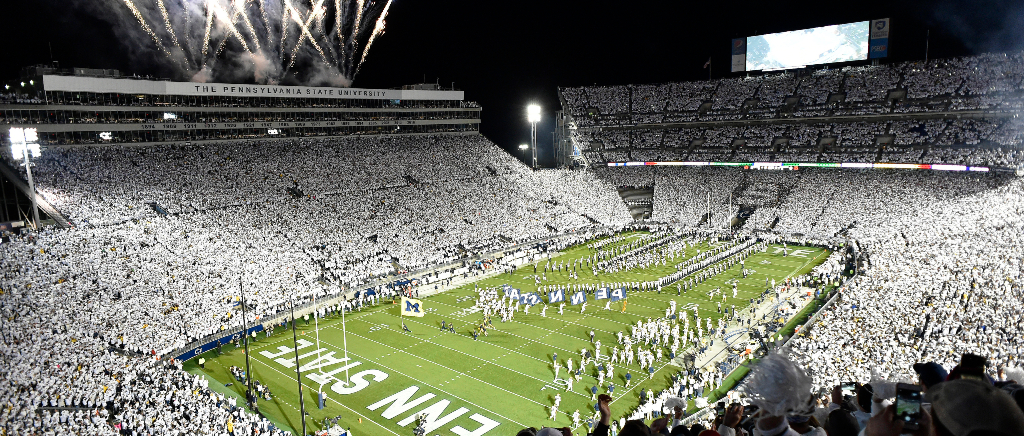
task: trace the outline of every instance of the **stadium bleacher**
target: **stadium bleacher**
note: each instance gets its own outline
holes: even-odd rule
[[[6,270],[0,278],[1,360],[0,424],[8,434],[220,434],[284,434],[269,421],[236,407],[235,400],[210,388],[208,379],[181,371],[181,363],[168,359],[189,343],[242,326],[235,286],[255,290],[246,305],[255,317],[274,318],[295,303],[327,298],[421,270],[564,235],[573,245],[626,228],[634,222],[616,187],[653,188],[651,222],[663,231],[723,227],[742,211],[749,213],[736,231],[744,238],[826,240],[854,246],[861,266],[855,279],[842,283],[838,298],[785,347],[800,368],[813,376],[815,393],[846,382],[872,383],[878,404],[893,397],[895,381],[916,380],[914,363],[932,362],[953,369],[964,352],[988,357],[991,381],[1008,386],[1021,365],[1024,243],[1024,182],[1013,174],[875,170],[743,171],[735,168],[615,167],[531,170],[482,136],[435,136],[229,141],[188,147],[178,145],[53,147],[36,160],[33,172],[39,193],[75,225],[71,228],[7,235],[0,252]],[[1024,56],[992,54],[964,58],[683,83],[563,88],[560,94],[577,127],[572,137],[591,162],[660,161],[747,161],[943,163],[1021,169],[1021,121],[1006,112],[1022,107]],[[676,379],[629,416],[661,411],[685,382]],[[835,403],[800,414],[822,416],[846,406]],[[832,258],[821,267],[837,274],[844,266]],[[975,117],[948,116],[955,111],[992,111]],[[906,90],[906,100],[891,101],[893,90]],[[660,123],[699,123],[692,126],[649,126]],[[332,285],[297,286],[298,279]],[[866,422],[874,411],[856,408]],[[549,241],[549,251],[571,243]],[[717,429],[725,436],[738,420]],[[794,108],[784,102],[792,95],[800,98]],[[754,397],[759,377],[748,383]],[[682,370],[680,379],[697,376]]]

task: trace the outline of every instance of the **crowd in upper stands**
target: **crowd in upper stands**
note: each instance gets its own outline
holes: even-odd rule
[[[568,109],[579,127],[641,124],[646,123],[776,118],[781,110],[793,117],[921,112],[938,110],[1001,109],[1019,108],[1024,103],[1016,93],[1024,88],[1024,53],[995,53],[968,57],[909,62],[872,66],[851,66],[838,69],[774,73],[737,78],[733,77],[708,81],[639,85],[566,87],[559,89]],[[896,90],[906,90],[906,99],[892,99],[889,93]]]
[[[769,73],[751,77],[649,85],[565,87],[559,90],[577,128],[572,140],[591,163],[635,161],[730,161],[947,163],[1018,168],[1024,166],[1021,120],[1006,111],[1020,109],[1024,103],[1019,94],[1024,88],[1024,53],[1000,54],[875,66],[859,66],[804,72]],[[938,115],[913,120],[899,119],[836,121],[829,117],[845,116],[942,113],[985,110],[969,117]],[[748,120],[746,125],[707,124],[681,128],[651,129],[644,124],[729,121]],[[588,127],[625,126],[631,129],[614,131],[586,129]],[[756,121],[770,118],[786,122],[767,124]]]
[[[585,145],[584,154],[591,163],[640,161],[753,162],[881,162],[942,164],[1018,168],[1024,166],[1024,152],[1021,131],[1022,123],[1015,118],[1002,120],[970,119],[863,122],[820,122],[812,124],[764,125],[681,128],[658,130],[613,131],[577,133],[577,143]]]

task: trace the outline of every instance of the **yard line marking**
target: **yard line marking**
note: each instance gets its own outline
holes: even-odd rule
[[[390,348],[403,353],[448,370],[461,376],[469,378],[503,391],[546,408],[550,407],[532,399],[523,396],[456,370],[452,369],[423,357],[379,342],[372,339],[356,334],[354,335],[358,337],[385,347]],[[514,423],[525,427],[526,425],[513,420],[490,410],[484,407],[455,395],[440,388],[391,368],[379,362],[374,362],[377,365],[402,375],[467,403],[472,404],[488,412]],[[365,360],[372,362],[375,360],[349,351],[350,354]],[[328,345],[341,350],[341,348],[329,343]],[[563,410],[562,414],[567,414]],[[337,328],[332,326],[331,328]]]
[[[792,277],[803,268],[820,258],[822,254],[827,254],[828,250],[815,249],[819,252],[814,257],[801,263],[796,259],[798,262],[791,262],[790,259],[778,257],[774,255],[768,255],[767,259],[771,259],[773,265],[759,265],[758,270],[758,274],[770,275],[764,273],[779,273],[779,275],[787,272],[786,266],[794,266],[794,269],[789,271],[785,278]],[[581,327],[586,329],[590,328],[605,333],[612,334],[609,331],[597,328],[593,328],[585,324],[580,324],[580,322],[588,321],[592,318],[596,321],[606,324],[610,321],[622,325],[633,325],[631,324],[603,318],[599,314],[604,313],[599,310],[599,301],[587,302],[596,306],[592,310],[593,314],[589,313],[582,314],[580,318],[574,318],[575,322],[557,317],[548,317],[560,321],[565,324]],[[733,279],[740,280],[741,287],[748,287],[757,288],[761,286],[744,282],[752,280],[748,279],[742,279],[734,275],[738,274],[733,270],[739,267],[736,265],[727,269],[722,273],[709,278],[703,282],[697,290],[700,290],[705,287],[714,287],[720,284],[724,286],[722,279]],[[696,297],[687,295],[672,295],[669,291],[665,297],[660,295],[656,297],[652,294],[648,296],[649,292],[639,292],[639,291],[630,296],[635,296],[639,299],[649,300],[655,302],[667,303],[666,299],[681,299],[685,302],[690,301],[698,303],[703,308],[709,304],[701,295]],[[505,332],[510,335],[526,340],[515,349],[509,349],[490,342],[486,342],[492,346],[507,350],[509,352],[500,357],[504,357],[514,353],[529,357],[535,361],[546,362],[545,360],[529,356],[517,350],[529,346],[534,343],[551,346],[542,342],[543,338],[537,339],[530,339],[511,332]],[[472,289],[467,284],[459,288],[450,290],[446,292],[437,294],[434,297],[439,306],[453,308],[457,307],[446,303],[441,299],[453,297],[455,294],[472,293]],[[615,277],[617,281],[633,281],[629,278],[653,277],[651,273],[642,270],[640,271],[627,271],[616,273]],[[569,335],[558,331],[554,331],[526,322],[528,320],[519,321],[519,325],[528,325],[543,332],[547,332],[549,336],[556,333],[561,336],[573,338],[580,341],[587,342],[585,339]],[[369,324],[373,324],[365,318],[375,315],[383,309],[379,305],[371,308],[367,313],[361,313],[356,317],[350,315],[350,319],[355,319]],[[526,283],[525,289],[535,285],[530,281],[524,280],[518,277],[513,277],[505,276],[506,282],[512,284]],[[394,352],[388,354],[389,356],[401,352],[412,355],[410,352],[394,348],[381,343],[357,333],[354,334],[356,336],[395,350]],[[551,278],[552,280],[562,282],[558,284],[566,284],[568,278],[565,272],[558,273],[554,271]],[[255,349],[264,349],[282,342],[289,341],[289,338],[284,337],[280,340],[258,345]],[[426,338],[416,337],[422,343],[439,345],[432,340],[441,336],[439,333]],[[494,366],[506,369],[505,367],[468,353],[456,350],[443,346],[443,347],[463,354],[467,354],[487,363],[492,363]],[[696,348],[692,343],[684,342],[684,351],[691,351]],[[661,312],[660,310],[641,304],[634,304],[635,307]],[[579,283],[594,284],[599,283],[595,280],[589,280],[584,276],[584,280],[580,280]],[[329,327],[339,331],[339,328],[334,326],[340,321],[336,320],[329,320],[330,324]],[[660,372],[666,368],[671,362],[659,365],[656,369]],[[740,295],[756,295],[758,292],[744,291],[740,291]],[[396,370],[395,372],[422,383],[422,381],[418,380]],[[494,277],[480,277],[476,282],[496,278]],[[639,383],[627,391],[631,393],[642,384]],[[566,256],[571,256],[567,253],[561,253],[551,258]],[[543,382],[542,379],[532,376],[527,375],[529,378]],[[531,265],[528,264],[517,269],[517,271],[521,271]],[[416,321],[410,321],[420,325],[426,325],[428,324]],[[419,356],[415,356],[428,362],[435,363],[427,359]],[[328,343],[328,346],[340,349],[338,346]],[[451,370],[459,374],[456,378],[460,378],[463,374],[457,371]],[[754,253],[751,257],[759,255],[765,256],[761,253]],[[585,267],[580,270],[580,274],[584,275]],[[643,316],[632,313],[628,315],[643,317]],[[545,407],[542,403],[530,400]],[[288,404],[290,408],[294,409],[294,405]],[[582,256],[577,258],[580,259],[590,256]],[[479,381],[479,379],[469,376],[468,377]],[[560,414],[568,416],[564,411]],[[619,367],[626,368],[626,364]],[[500,389],[505,390],[497,386],[491,385]],[[662,288],[663,292],[668,286]],[[703,312],[709,312],[706,308]],[[622,398],[621,396],[612,402]],[[725,262],[728,258],[721,260]],[[295,377],[288,377],[293,380]],[[274,368],[276,372],[281,372]],[[578,253],[582,255],[587,253]],[[385,368],[387,366],[379,365]],[[425,385],[430,386],[429,384],[424,383]],[[712,308],[710,311],[715,312]],[[395,315],[387,314],[394,317]],[[376,421],[375,424],[380,425]],[[573,256],[572,259],[577,259]],[[471,322],[466,325],[471,325]],[[776,274],[769,274],[774,276]],[[513,323],[518,321],[512,321]],[[509,418],[501,417],[505,419]],[[749,306],[744,309],[751,307]],[[526,374],[518,373],[524,375]],[[484,382],[486,384],[491,384]]]
[[[447,346],[425,339],[417,338],[424,342],[443,348],[462,354],[472,357],[476,359],[515,373],[534,379],[543,383],[550,383],[547,381],[518,371],[495,363],[479,357],[475,355],[451,348]],[[547,362],[545,360],[534,358],[533,359],[543,362]],[[521,353],[517,353],[527,357],[531,357]],[[416,322],[419,324],[427,326],[425,324]],[[582,396],[584,395],[574,392],[572,392]],[[489,344],[489,342],[485,341],[485,343]],[[497,346],[497,344],[491,344],[492,345]],[[508,350],[503,347],[498,346],[499,347]]]
[[[368,421],[372,422],[396,436],[402,436],[391,430],[379,423],[369,418],[355,410],[347,406],[340,401],[336,401],[334,402],[349,410]],[[275,371],[294,382],[296,381],[295,377],[283,372],[271,365],[254,356],[250,356],[252,360],[262,364]],[[319,388],[315,388],[311,385],[304,383],[302,384],[311,390],[311,392],[319,392]],[[287,397],[275,395],[273,397],[275,400]],[[286,403],[297,412],[300,411],[288,402]]]
[[[489,331],[493,331],[498,333],[502,333],[517,337],[528,341],[537,343],[554,348],[555,349],[572,353],[575,353],[575,351],[569,350],[562,348],[552,346],[548,344],[545,344],[537,340],[499,329],[495,327],[493,327],[487,330]],[[398,316],[388,313],[385,310],[385,314],[391,317],[398,317]],[[463,325],[477,326],[475,324],[471,323],[467,323]],[[540,329],[552,333],[555,333],[551,331],[544,329]],[[428,327],[435,328],[435,327],[427,325]],[[572,336],[566,335],[565,336],[572,338]],[[459,321],[464,323],[466,321]]]

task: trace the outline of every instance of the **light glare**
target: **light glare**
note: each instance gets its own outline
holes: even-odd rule
[[[529,105],[527,109],[528,115],[528,120],[532,123],[541,121],[541,107],[538,105]]]
[[[42,154],[38,142],[37,128],[24,128],[12,127],[9,132],[12,154],[15,159],[23,159],[26,149],[31,157],[38,157]]]

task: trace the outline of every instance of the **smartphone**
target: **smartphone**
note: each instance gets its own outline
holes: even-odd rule
[[[922,399],[921,388],[915,385],[900,383],[897,386],[895,409],[896,413],[894,419],[903,422],[905,430],[918,430],[921,417],[921,403]]]
[[[716,411],[717,415],[722,416],[725,414],[726,408],[725,403],[726,402],[722,401],[716,404]]]
[[[856,387],[856,383],[854,382],[845,382],[840,385],[844,395],[854,395]]]
[[[987,359],[984,357],[968,353],[964,353],[960,363],[960,370],[961,378],[986,381],[985,372],[985,367],[987,363]]]

